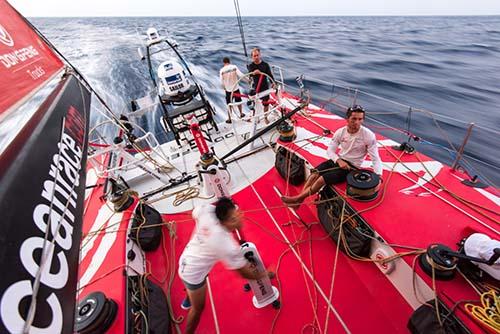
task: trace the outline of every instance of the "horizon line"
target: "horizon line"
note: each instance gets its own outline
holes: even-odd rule
[[[287,17],[477,17],[475,16],[491,17],[500,16],[500,12],[495,14],[357,14],[335,15],[326,15],[322,14],[314,15],[277,15],[267,16],[269,15],[256,16],[250,15],[244,16],[241,18],[253,18],[260,17],[258,18]],[[108,15],[86,16],[45,16],[25,16],[29,18],[163,18],[167,17],[192,18],[201,18],[234,17],[234,15],[174,15],[176,16],[168,15],[164,16],[158,15],[132,15],[114,16]]]

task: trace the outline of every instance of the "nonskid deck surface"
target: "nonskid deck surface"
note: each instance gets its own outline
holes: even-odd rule
[[[321,226],[313,223],[318,222],[314,205],[306,203],[297,212],[306,223],[312,223],[312,247],[307,241],[298,245],[295,252],[289,251],[282,259],[291,258],[283,262],[279,269],[284,304],[281,316],[286,320],[283,325],[278,321],[274,326],[285,326],[280,330],[293,331],[313,323],[321,331],[338,329],[355,332],[407,332],[406,325],[413,309],[394,287],[402,282],[389,282],[373,264],[356,262],[340,253],[335,267],[336,245],[326,235]],[[476,211],[477,206],[471,206],[457,200],[456,195],[494,211],[498,209],[498,199],[491,189],[481,192],[463,185],[458,181],[466,176],[423,155],[404,155],[390,147],[396,143],[378,136],[380,151],[384,164],[385,194],[376,201],[368,203],[350,202],[356,210],[367,210],[362,215],[388,243],[424,248],[436,241],[454,247],[455,243],[474,232],[493,234],[498,233],[494,217],[485,210]],[[242,198],[241,207],[248,210],[245,237],[256,244],[265,260],[275,265],[282,254],[291,247],[283,243],[283,233],[292,245],[301,238],[307,240],[308,234],[288,209],[284,208],[272,186],[277,187],[281,193],[296,194],[298,189],[288,186],[273,169],[247,189],[235,194],[234,199]],[[289,145],[282,143],[309,161],[314,166],[324,160],[328,138],[316,138],[319,129],[305,117],[297,116],[298,142]],[[230,314],[244,299],[245,293],[241,291],[242,280],[218,266],[212,274],[212,294],[216,311],[224,308],[227,301]],[[220,322],[230,330],[242,330],[242,325],[250,321],[262,332],[268,330],[259,320],[266,319],[264,314],[275,312],[270,307],[265,310],[254,310],[248,297],[245,315],[227,316],[230,320],[224,321],[225,314]],[[454,301],[473,296],[472,288],[459,276],[454,282],[438,283]],[[327,113],[319,111],[313,115],[324,126],[333,130],[344,125],[346,121]],[[355,321],[360,301],[368,309],[364,317],[366,322]],[[428,290],[432,283],[430,278],[416,268],[426,283]],[[333,293],[330,297],[331,276],[335,276]],[[413,264],[413,256],[404,259],[408,267]],[[336,189],[341,193],[345,193],[345,185],[339,185]],[[286,309],[288,303],[302,306]],[[472,329],[476,326],[467,319],[465,321]],[[439,183],[446,185],[446,190],[439,189]],[[256,208],[255,203],[262,205],[261,211]],[[313,254],[313,266],[310,261],[311,249]],[[402,290],[410,284],[403,282]],[[216,299],[223,304],[217,308]],[[422,212],[422,208],[428,208],[427,212]],[[184,298],[181,291],[179,299]],[[273,329],[272,321],[268,326]],[[291,220],[298,224],[289,224]],[[332,306],[328,309],[328,300]]]
[[[245,240],[255,243],[265,264],[277,272],[279,278],[272,281],[280,287],[282,308],[279,312],[270,306],[260,309],[254,307],[251,300],[252,293],[243,291],[244,280],[234,273],[226,270],[219,263],[209,275],[210,294],[198,333],[214,333],[217,326],[221,333],[266,333],[273,329],[275,333],[294,332],[313,326],[324,333],[351,332],[355,333],[366,332],[369,328],[378,331],[404,332],[406,320],[411,310],[409,306],[392,309],[383,306],[399,301],[400,306],[406,304],[374,266],[363,268],[352,268],[350,260],[340,254],[335,265],[336,247],[318,223],[315,214],[306,205],[298,211],[299,217],[310,225],[310,230],[305,228],[300,221],[283,206],[278,195],[273,189],[273,185],[285,191],[286,185],[276,171],[272,170],[250,187],[234,195],[234,199],[245,213],[245,224],[242,230]],[[175,255],[179,256],[188,240],[194,226],[193,220],[187,215],[164,215],[165,221],[175,221],[177,238],[175,242]],[[176,275],[171,294],[175,316],[186,316],[186,311],[180,309],[180,304],[185,295],[182,284]],[[155,277],[164,277],[166,273],[164,250],[148,255]],[[364,305],[378,306],[363,316],[367,323],[356,320]],[[376,285],[364,283],[362,277],[369,277]],[[331,293],[332,278],[335,266],[334,289]],[[170,244],[170,237],[165,233],[166,244]],[[171,248],[165,254],[172,255]]]
[[[274,153],[269,147],[255,155],[243,158],[230,165],[233,198],[245,213],[244,239],[256,244],[264,262],[279,274],[273,283],[280,288],[282,308],[279,312],[269,306],[258,310],[251,303],[251,293],[243,291],[244,279],[217,264],[209,276],[210,292],[207,296],[206,308],[199,327],[199,333],[220,333],[313,332],[313,326],[318,332],[387,333],[407,332],[406,325],[411,314],[419,305],[411,288],[413,255],[396,261],[398,270],[392,276],[386,276],[372,263],[353,260],[338,250],[336,245],[318,222],[313,195],[296,212],[311,229],[306,229],[302,224],[280,200],[279,194],[296,194],[300,189],[288,185],[274,169]],[[349,205],[358,211],[363,210],[361,215],[387,243],[424,248],[433,243],[443,243],[456,250],[456,242],[474,232],[482,232],[498,239],[498,190],[489,188],[482,190],[466,187],[459,181],[467,176],[421,154],[407,155],[392,149],[393,141],[377,136],[380,152],[384,167],[384,189],[376,200],[366,203],[348,200]],[[179,308],[184,295],[183,286],[176,274],[178,258],[189,238],[194,226],[190,212],[195,205],[214,200],[199,198],[189,200],[179,207],[172,207],[172,198],[158,196],[152,204],[163,214],[163,247],[147,255],[146,270],[171,298],[174,317],[185,316],[187,312]],[[308,115],[296,115],[297,140],[293,144],[279,143],[304,158],[313,166],[324,160],[330,135],[320,136],[322,131],[315,122],[333,131],[344,125],[345,120],[311,106]],[[437,282],[438,295],[450,306],[458,300],[476,298],[472,288],[459,276],[449,282]],[[416,266],[422,296],[432,297],[432,280]],[[226,138],[216,146],[218,151],[225,152],[234,146],[234,139]],[[461,310],[458,315],[471,330],[480,330]],[[86,216],[86,233],[96,214],[90,210]],[[335,187],[339,193],[345,195],[345,185],[341,184]],[[173,285],[169,287],[166,277],[173,276]],[[179,321],[180,329],[184,328],[186,321]],[[462,199],[476,203],[471,205]]]

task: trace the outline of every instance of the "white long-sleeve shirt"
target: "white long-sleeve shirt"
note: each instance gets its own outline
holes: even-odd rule
[[[327,151],[327,156],[335,162],[340,158],[341,159],[349,162],[359,168],[361,165],[367,153],[368,153],[373,163],[374,172],[379,175],[382,175],[382,163],[378,151],[376,138],[374,133],[366,127],[361,126],[359,131],[354,134],[350,134],[347,129],[346,125],[335,132],[329,145]],[[338,154],[336,152],[340,146],[340,150]]]
[[[220,69],[220,74],[219,72],[221,82],[224,89],[228,92],[232,92],[238,89],[239,89],[239,85],[237,83],[239,78],[243,77],[244,75],[238,68],[235,64],[229,64],[224,66]]]

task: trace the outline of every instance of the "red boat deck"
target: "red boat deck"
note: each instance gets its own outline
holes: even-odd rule
[[[381,272],[374,263],[354,260],[339,252],[337,246],[319,224],[313,195],[296,212],[311,229],[306,228],[282,203],[275,187],[283,194],[296,194],[300,189],[287,184],[273,168],[259,179],[234,195],[234,199],[245,213],[244,238],[256,245],[266,266],[276,271],[277,277],[272,283],[280,289],[281,310],[275,310],[270,306],[260,309],[254,307],[251,300],[252,294],[243,290],[244,280],[235,273],[227,270],[218,263],[210,274],[206,308],[197,333],[336,333],[340,332],[361,333],[406,333],[408,321],[414,309],[386,275]],[[482,232],[498,240],[498,191],[494,189],[479,190],[462,185],[459,179],[468,177],[419,153],[408,155],[392,149],[385,138],[378,136],[384,169],[384,189],[374,201],[361,203],[348,198],[348,203],[355,209],[362,212],[361,216],[387,243],[422,248],[434,243],[442,243],[455,250],[457,241],[475,232]],[[194,224],[189,212],[172,215],[163,215],[164,222],[176,229],[164,228],[162,248],[146,255],[153,281],[161,284],[166,294],[171,296],[174,318],[179,319],[188,313],[179,307],[184,295],[182,283],[177,276],[177,259],[190,237]],[[459,300],[479,298],[461,276],[457,275],[451,282],[436,281],[438,295],[449,307]],[[312,140],[307,137],[299,143],[285,145],[315,166],[324,160],[327,140]],[[345,121],[318,110],[312,117],[323,126],[333,131],[344,125]],[[322,130],[307,117],[297,115],[295,119],[299,137],[305,133],[320,134]],[[464,313],[461,304],[455,314],[474,332],[481,332],[480,327]],[[432,288],[432,281],[417,265],[415,271]],[[121,248],[108,253],[109,259],[124,258]],[[113,277],[100,279],[100,284],[115,285]],[[90,214],[95,208],[90,207],[85,219],[92,222],[97,213]],[[404,257],[407,266],[411,267],[415,255]],[[173,285],[169,290],[167,278],[174,273]],[[335,189],[341,194],[345,194],[345,185],[341,184]],[[184,329],[185,321],[179,321],[179,329]],[[175,238],[170,235],[170,230],[175,230]],[[447,185],[445,189],[440,188],[439,184]]]
[[[246,215],[244,234],[246,239],[256,244],[267,266],[277,267],[281,294],[282,308],[279,313],[270,307],[258,310],[251,303],[251,294],[243,291],[244,280],[218,265],[210,275],[211,297],[198,332],[215,333],[217,326],[222,333],[244,332],[260,333],[273,331],[277,333],[311,331],[313,323],[320,332],[330,333],[348,331],[355,333],[407,332],[406,325],[413,310],[374,264],[355,261],[340,252],[335,266],[337,247],[319,224],[312,196],[297,212],[301,219],[312,226],[310,232],[284,207],[272,186],[277,186],[281,193],[297,193],[298,189],[287,184],[274,169],[252,185],[233,196]],[[409,193],[399,191],[416,185],[417,176],[422,176],[426,171],[401,173],[386,170],[398,160],[405,164],[410,163],[433,162],[429,158],[418,153],[414,155],[405,154],[383,145],[380,150],[382,160],[385,164],[384,179],[385,190],[376,200],[367,203],[348,200],[356,210],[366,210],[361,216],[389,243],[424,248],[433,243],[439,242],[454,248],[458,241],[474,232],[486,233],[494,238],[498,237],[497,222],[482,215],[454,198],[450,192],[497,212],[497,205],[474,189],[461,184],[456,177],[467,177],[442,165],[432,184],[427,182]],[[460,276],[449,282],[437,282],[438,291],[445,290],[447,296],[456,301],[474,297],[474,292]],[[177,221],[178,239],[176,243],[176,254],[180,253],[187,242],[193,227],[193,220],[169,215],[164,219]],[[182,284],[176,277],[172,294],[175,315],[186,315],[179,305],[184,296]],[[314,166],[320,163],[323,159],[292,143],[288,148],[297,152]],[[318,128],[305,117],[296,117],[296,126],[318,133]],[[321,125],[333,130],[345,125],[345,120],[322,119]],[[439,182],[446,185],[450,193],[438,189],[434,184]],[[417,272],[431,286],[431,279],[417,268]],[[470,320],[464,319],[471,329],[477,328]],[[310,141],[312,145],[327,149],[323,144]],[[151,268],[161,268],[161,262],[154,262]],[[158,254],[148,257],[157,261],[162,257]],[[345,185],[339,185],[338,191],[345,193]],[[297,244],[293,252],[286,243]],[[405,259],[411,266],[414,255]],[[480,210],[493,218],[498,215]],[[335,276],[333,292],[330,290]]]

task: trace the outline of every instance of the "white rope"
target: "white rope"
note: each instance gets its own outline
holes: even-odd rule
[[[212,312],[214,320],[215,329],[217,334],[220,334],[220,330],[218,322],[217,314],[216,313],[215,304],[213,298],[212,291],[210,283],[209,277],[207,277],[207,287],[209,296],[210,304],[211,302]]]
[[[346,202],[344,199],[341,213],[340,217],[339,228],[339,233],[336,244],[336,252],[334,261],[334,265],[332,273],[330,289],[329,294],[329,300],[331,300],[332,299],[334,284],[335,279],[338,260],[338,257],[340,249],[340,240],[342,233],[342,227],[344,216],[345,206]],[[325,333],[327,332],[329,316],[329,312],[328,314],[327,312],[324,329],[325,327]]]
[[[317,281],[316,281],[311,273],[296,251],[283,231],[266,205],[246,174],[245,171],[240,164],[238,160],[236,163],[240,169],[245,178],[267,213],[280,233],[295,256],[297,260],[309,277],[314,284],[328,306],[330,310],[336,317],[344,329],[346,333],[351,333],[349,329],[344,321],[336,309],[335,309]]]

